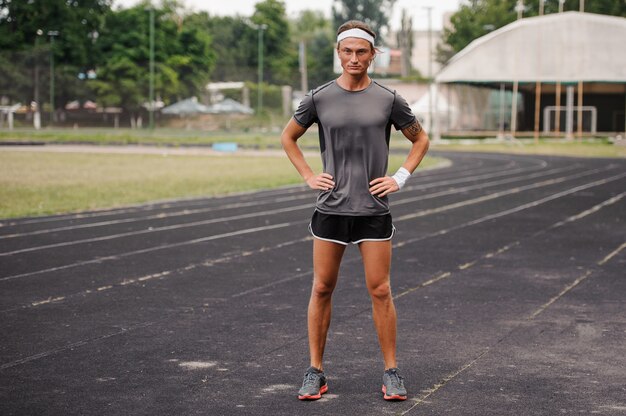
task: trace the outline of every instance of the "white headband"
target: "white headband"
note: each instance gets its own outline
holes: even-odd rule
[[[353,28],[340,33],[337,37],[337,41],[338,43],[342,40],[346,38],[351,37],[363,39],[369,41],[373,46],[375,42],[374,37],[365,31],[361,29],[357,28]]]

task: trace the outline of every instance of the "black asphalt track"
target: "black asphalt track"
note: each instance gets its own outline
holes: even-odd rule
[[[398,315],[398,358],[410,395],[406,402],[384,402],[380,389],[383,368],[357,248],[347,249],[333,301],[333,316],[325,358],[330,392],[317,402],[301,402],[295,397],[308,361],[305,317],[312,276],[311,243],[306,227],[313,209],[315,194],[301,186],[216,198],[175,201],[81,214],[0,221],[0,415],[8,415],[445,415],[545,415],[578,414],[625,415],[626,404],[626,160],[460,153],[441,153],[451,161],[450,166],[419,172],[391,200],[395,226],[392,284]]]

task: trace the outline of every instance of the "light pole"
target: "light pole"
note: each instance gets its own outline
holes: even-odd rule
[[[429,107],[429,117],[428,121],[427,132],[431,132],[433,123],[432,124],[433,112],[433,99],[432,76],[433,78],[432,69],[432,63],[433,59],[432,48],[432,6],[424,7],[427,11],[428,21],[428,80],[429,78],[428,85]]]
[[[265,24],[260,24],[262,25],[258,25],[259,34],[258,45],[258,103],[258,114],[261,114],[263,102],[263,92],[262,88],[263,78],[263,32],[269,27]]]
[[[39,48],[39,38],[44,33],[42,29],[38,29],[36,32],[35,45],[35,79],[34,102],[34,106],[33,125],[36,130],[39,130],[41,126],[40,108],[39,89],[39,61],[40,57]]]
[[[54,122],[54,89],[55,85],[54,70],[54,38],[59,35],[59,31],[55,30],[51,30],[46,33],[50,38],[50,123]]]
[[[149,44],[150,50],[149,55],[150,53],[149,60],[150,58],[149,71],[150,75],[149,80],[149,127],[151,130],[154,129],[154,68],[154,57],[155,53],[154,48],[155,48],[154,41],[154,8],[150,7],[150,26],[149,35],[150,39]]]
[[[258,42],[258,76],[257,99],[257,116],[262,112],[263,98],[262,86],[263,78],[263,32],[268,28],[268,24],[262,24],[258,25],[250,21],[247,21],[248,26],[259,31]]]

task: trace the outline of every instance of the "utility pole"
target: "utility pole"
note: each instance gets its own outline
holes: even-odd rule
[[[511,112],[511,136],[514,137],[517,129],[517,97],[518,93],[519,83],[516,76],[513,83],[512,103]],[[523,12],[524,8],[523,4],[523,0],[518,0],[516,7],[517,15],[518,20],[523,18]],[[516,58],[517,56],[517,51],[514,52]]]
[[[305,94],[308,90],[308,73],[307,68],[306,47],[306,43],[304,39],[301,39],[299,45],[299,59],[301,78],[301,91]]]
[[[34,104],[33,127],[37,130],[39,130],[41,126],[40,99],[39,78],[39,62],[40,58],[39,43],[39,37],[43,35],[43,30],[39,29],[36,31],[35,46],[35,72],[34,76],[35,80],[34,101],[35,105]],[[32,110],[32,103],[31,108]]]
[[[429,80],[428,85],[429,107],[429,117],[428,122],[427,131],[430,135],[432,128],[433,109],[432,82],[432,61],[433,57],[432,52],[432,6],[428,6],[423,8],[427,10],[428,22],[428,78]]]
[[[59,35],[59,31],[55,30],[51,30],[46,33],[50,36],[50,125],[54,120],[55,116],[54,95],[55,82],[54,71],[54,38]]]
[[[245,22],[248,26],[258,31],[258,75],[257,98],[257,115],[261,114],[263,103],[263,94],[262,90],[263,74],[263,32],[268,28],[268,24],[256,24],[246,18]]]
[[[539,141],[540,108],[541,106],[541,81],[539,78],[536,82],[535,97],[535,108],[534,131],[534,140],[537,145]],[[537,43],[538,65],[541,69],[541,50],[542,36],[541,25],[539,33],[537,39]],[[543,16],[544,12],[544,0],[539,0],[539,16]]]
[[[578,120],[577,127],[577,133],[579,140],[582,140],[583,120],[582,112],[583,102],[583,82],[581,79],[578,83],[578,107],[577,116]],[[585,4],[584,0],[580,0],[580,12],[584,14]]]
[[[151,6],[149,10],[150,14],[149,42],[149,105],[148,109],[149,113],[149,127],[152,131],[154,128],[154,87],[155,65],[154,59],[155,57],[154,27],[155,23],[154,8]]]
[[[561,112],[560,108],[561,104],[561,82],[557,79],[556,83],[555,102],[556,111],[555,112],[555,132],[557,137],[561,136],[560,135],[560,116]],[[559,0],[559,13],[563,13],[563,7],[565,0]]]
[[[523,0],[518,0],[515,10],[517,11],[517,18],[518,20],[523,18],[524,4]]]
[[[263,92],[262,88],[263,78],[263,32],[269,27],[265,24],[260,24],[262,25],[257,25],[259,31],[258,42],[258,95],[258,105],[257,114],[261,114],[262,110],[263,102]]]

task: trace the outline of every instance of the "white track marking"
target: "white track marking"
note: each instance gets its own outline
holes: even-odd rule
[[[64,247],[81,244],[110,240],[125,237],[145,234],[163,231],[173,230],[217,223],[228,221],[252,218],[265,215],[273,215],[293,211],[305,209],[311,209],[311,204],[306,204],[273,210],[237,215],[229,217],[212,219],[169,226],[150,228],[142,230],[84,239],[27,248],[16,250],[9,252],[0,253],[0,257],[29,252],[37,251],[46,249]],[[253,229],[261,230],[265,227],[258,227]],[[195,242],[200,240],[191,240]],[[248,230],[240,230],[245,232]]]
[[[292,226],[296,224],[302,224],[307,221],[300,221],[298,222],[283,223],[247,229],[221,234],[175,243],[156,246],[123,253],[121,254],[93,259],[53,268],[31,272],[0,278],[0,281],[7,281],[22,277],[31,276],[48,272],[56,271],[89,264],[101,263],[110,260],[114,260],[139,254],[199,243],[225,238],[246,234],[264,231]]]
[[[400,216],[396,221],[402,221],[419,217],[433,213],[437,213],[446,211],[498,198],[507,195],[515,194],[527,190],[561,183],[565,181],[590,175],[611,169],[611,167],[601,168],[572,175],[548,180],[518,187],[506,190],[459,202],[432,209],[424,210],[411,214]],[[626,176],[626,174],[622,174],[621,177]]]
[[[50,297],[42,300],[35,301],[0,311],[2,313],[54,303],[63,301],[78,297],[84,297],[88,295],[103,291],[146,282],[152,280],[158,280],[202,267],[211,267],[218,264],[227,263],[237,259],[278,249],[303,242],[311,240],[311,237],[307,237],[280,243],[276,245],[268,247],[262,247],[258,249],[223,255],[217,258],[207,259],[197,263],[193,263],[170,270],[166,270],[138,277],[132,278],[126,277],[120,282],[93,290],[89,289],[63,296],[59,296],[54,298]]]
[[[23,364],[65,351],[73,349],[87,344],[91,342],[102,340],[127,333],[136,329],[144,328],[152,325],[157,322],[148,322],[131,326],[127,328],[123,328],[116,332],[79,341],[40,353],[29,356],[0,365],[0,371]]]
[[[116,234],[57,243],[26,248],[7,252],[0,253],[0,257],[41,250],[102,241],[157,232],[172,230],[227,221],[252,218],[306,209],[312,209],[311,204],[304,204],[295,206],[277,209],[238,215],[229,217],[223,217],[168,226],[158,227],[151,227],[147,229],[132,231]],[[536,177],[540,172],[522,177],[517,177],[485,184],[481,184],[463,188],[457,188],[433,194],[437,196],[458,193],[466,190],[479,189],[487,186],[523,180]],[[603,170],[613,168],[610,166],[602,169],[598,169],[560,178],[560,180],[552,183],[558,183],[566,180],[591,174]],[[527,188],[521,187],[517,192],[527,189],[531,189],[535,187],[544,186],[545,182],[531,185]],[[559,171],[572,169],[572,167],[555,169],[543,173],[547,175],[547,172]],[[499,197],[501,195],[493,194],[492,198],[482,197],[487,200]],[[394,202],[394,205],[404,203],[402,199]],[[422,199],[426,199],[430,196],[427,194],[420,197]],[[413,202],[416,198],[409,198],[409,202]],[[471,203],[476,203],[481,202],[479,199]],[[457,204],[463,207],[463,202]]]

